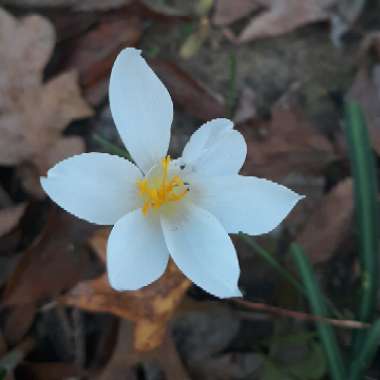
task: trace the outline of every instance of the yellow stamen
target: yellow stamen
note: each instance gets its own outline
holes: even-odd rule
[[[162,176],[158,186],[153,186],[149,183],[148,179],[138,180],[137,185],[139,193],[144,200],[142,211],[144,215],[147,215],[150,209],[157,209],[170,202],[175,202],[179,201],[186,196],[188,189],[180,177],[176,175],[169,179],[168,174],[171,158],[167,156],[161,160]]]

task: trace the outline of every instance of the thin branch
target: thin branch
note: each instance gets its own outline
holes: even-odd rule
[[[320,317],[311,314],[285,309],[278,307],[273,306],[263,303],[256,303],[248,301],[237,299],[233,299],[233,303],[234,302],[249,309],[264,313],[269,313],[276,316],[290,318],[302,321],[309,321],[326,323],[336,327],[350,329],[366,329],[372,326],[368,323],[364,323],[359,321],[351,320],[343,320]]]

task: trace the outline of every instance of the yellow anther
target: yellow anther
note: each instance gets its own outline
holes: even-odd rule
[[[140,194],[144,200],[142,211],[146,216],[151,208],[156,209],[170,202],[176,202],[181,200],[187,194],[188,190],[180,177],[176,175],[169,179],[168,175],[171,160],[169,155],[161,160],[162,173],[157,185],[155,180],[155,185],[151,185],[147,179],[137,181],[137,186]]]

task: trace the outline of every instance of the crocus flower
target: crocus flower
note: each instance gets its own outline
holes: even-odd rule
[[[196,284],[208,292],[220,298],[242,296],[238,286],[240,270],[236,252],[228,234],[241,231],[251,235],[265,234],[275,228],[286,216],[302,197],[284,186],[260,178],[242,176],[238,174],[245,160],[247,147],[243,136],[233,128],[233,124],[230,120],[222,118],[211,120],[196,130],[185,147],[181,158],[173,160],[168,155],[170,132],[173,117],[173,104],[168,91],[142,57],[139,50],[127,48],[119,54],[112,69],[109,92],[111,112],[121,138],[136,164],[118,156],[102,153],[87,153],[74,156],[60,162],[48,171],[47,177],[41,178],[42,186],[51,199],[67,211],[84,220],[101,225],[113,225],[107,244],[107,267],[110,285],[117,290],[136,290],[158,279],[166,269],[170,255],[181,271]]]

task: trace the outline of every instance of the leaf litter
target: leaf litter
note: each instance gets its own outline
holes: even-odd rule
[[[279,93],[279,86],[268,99],[253,84],[257,75],[240,58],[258,59],[276,46],[270,41],[287,34],[290,39],[304,37],[288,34],[305,26],[319,38],[329,39],[329,32],[338,36],[342,56],[348,56],[340,31],[349,32],[365,9],[357,2],[346,7],[338,0],[310,0],[306,2],[265,0],[214,1],[196,5],[196,9],[206,9],[198,14],[181,11],[190,7],[179,0],[169,6],[151,2],[117,0],[105,3],[94,0],[79,3],[68,0],[4,0],[0,3],[20,7],[16,18],[7,10],[0,8],[0,270],[1,299],[0,344],[2,356],[33,341],[11,375],[15,378],[57,379],[88,376],[103,380],[123,378],[180,379],[247,379],[253,376],[295,376],[305,379],[312,360],[318,360],[320,369],[314,378],[322,380],[326,368],[314,339],[306,341],[311,354],[301,355],[296,365],[284,358],[300,354],[293,346],[279,345],[275,354],[260,351],[261,339],[275,342],[278,323],[283,324],[289,341],[295,336],[284,321],[277,321],[265,314],[253,314],[249,321],[241,317],[236,306],[210,299],[184,277],[172,262],[160,280],[139,291],[118,293],[110,288],[105,271],[106,240],[110,229],[98,230],[54,208],[49,201],[43,201],[37,178],[56,162],[68,156],[85,151],[95,132],[107,137],[111,133],[102,115],[106,110],[109,70],[118,51],[126,45],[142,48],[156,72],[168,87],[178,111],[178,135],[188,135],[204,120],[227,115],[228,92],[235,87],[241,95],[237,104],[231,104],[236,125],[248,141],[248,161],[242,172],[293,184],[296,190],[310,188],[307,205],[290,216],[282,230],[261,240],[274,256],[286,265],[286,247],[288,239],[294,239],[303,246],[311,261],[321,267],[342,256],[342,245],[352,240],[352,182],[347,171],[348,159],[338,124],[333,134],[325,135],[322,119],[314,118],[300,95],[307,84],[291,86]],[[362,43],[357,45],[358,59],[353,62],[355,72],[338,92],[360,103],[366,115],[374,150],[380,156],[378,112],[380,103],[379,32],[364,33]],[[284,289],[278,294],[271,278],[260,286],[257,259],[239,248],[243,273],[241,286],[248,299],[264,298],[266,302],[285,306],[289,302]],[[223,74],[202,76],[202,71],[209,72],[226,49],[237,56],[237,73],[228,73],[228,62],[222,62]],[[196,30],[188,39],[183,38],[183,30],[193,21]],[[180,151],[181,138],[172,141],[172,151]],[[90,346],[105,350],[101,361]],[[241,46],[234,45],[224,37],[232,35]],[[89,126],[72,122],[90,118]],[[293,62],[277,62],[279,70]],[[53,8],[63,6],[65,10],[57,15]],[[251,43],[260,39],[266,41],[260,46]],[[207,24],[207,33],[196,28]],[[332,94],[324,89],[326,99]]]

